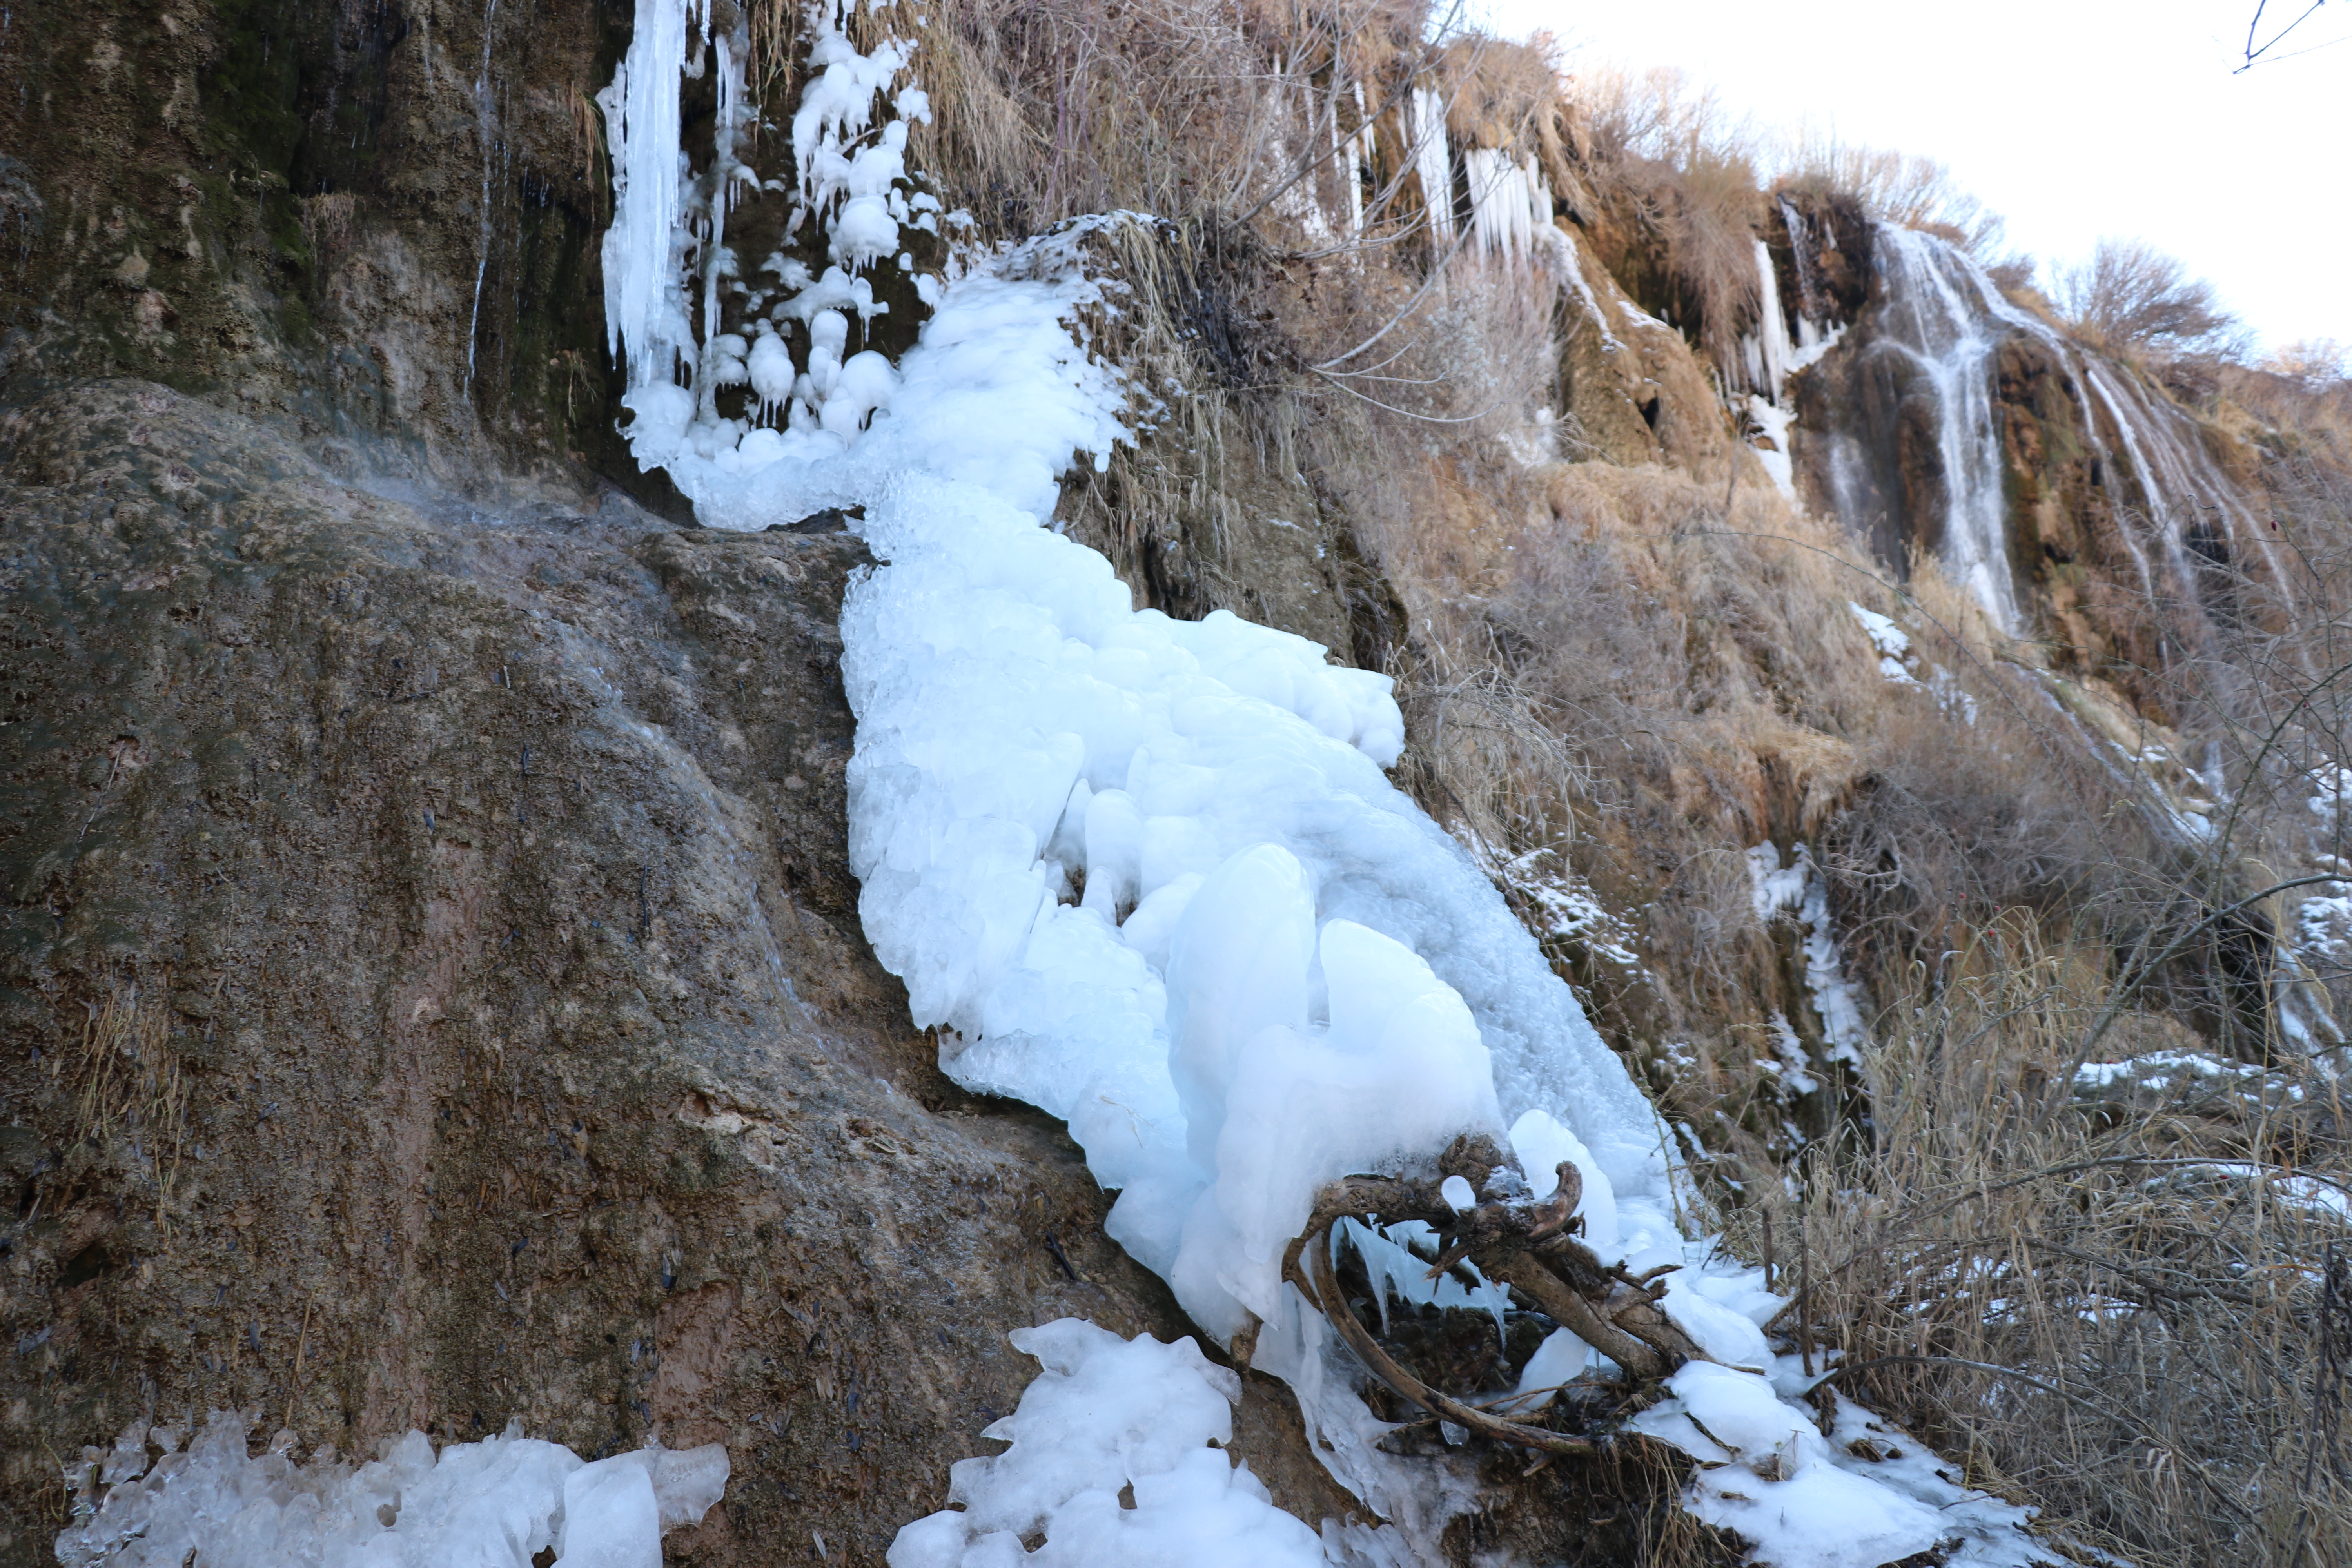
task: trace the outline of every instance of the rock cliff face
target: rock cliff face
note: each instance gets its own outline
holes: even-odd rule
[[[2230,611],[2231,578],[2268,567],[2249,499],[2262,492],[2254,450],[2212,421],[2192,417],[2140,367],[2064,336],[2033,309],[2005,300],[1986,275],[1911,234],[1879,238],[1849,198],[1798,196],[1782,204],[1772,252],[1781,297],[1844,330],[1839,342],[1796,379],[1795,473],[1808,505],[1841,519],[1898,573],[1924,554],[1964,562],[1974,550],[1990,554],[2019,616],[2016,629],[2032,631],[2058,671],[2110,681],[2145,719],[2177,722],[2165,679],[2166,646],[2196,647]],[[1983,540],[1964,538],[1972,515]]]
[[[197,0],[158,5],[32,6],[15,17],[0,57],[1,377],[18,388],[93,374],[131,374],[200,394],[368,463],[464,482],[596,466],[630,483],[612,425],[594,248],[609,204],[593,94],[626,43],[627,5],[312,4],[298,0]]]
[[[1988,476],[2005,524],[2003,563],[2021,605],[2053,634],[2053,650],[2068,669],[2122,677],[2162,668],[2147,585],[2136,574],[2123,515],[2143,505],[2090,425],[2081,369],[2033,333],[2005,328],[1989,348],[1987,413],[1997,461]],[[1906,346],[1891,341],[1886,319],[1894,310],[1882,278],[1838,348],[1799,380],[1798,462],[1809,500],[1866,532],[1876,556],[1901,571],[1916,553],[1945,551],[1955,467],[1942,413],[1948,388]],[[2107,416],[2105,439],[2117,446],[2113,415]],[[2134,695],[2161,703],[2150,682],[2151,689]]]
[[[513,1421],[583,1453],[724,1441],[736,1466],[725,1503],[672,1560],[770,1562],[829,1550],[876,1562],[899,1523],[942,1505],[948,1472],[1035,1373],[1005,1332],[1074,1312],[1124,1334],[1191,1331],[1161,1286],[1101,1235],[1108,1202],[1056,1123],[953,1089],[860,933],[843,814],[851,722],[836,674],[840,595],[865,554],[851,536],[705,532],[663,476],[640,474],[618,436],[594,246],[611,203],[593,95],[627,44],[630,7],[113,4],[20,15],[0,56],[0,610],[9,650],[0,780],[0,1563],[42,1563],[67,1516],[61,1467],[131,1422],[234,1407],[350,1455],[413,1427],[462,1440]],[[1194,616],[1223,605],[1348,648],[1353,603],[1381,591],[1307,479],[1245,461],[1212,472],[1171,448],[1200,507],[1121,562],[1146,599]],[[1270,1384],[1248,1381],[1234,1447],[1303,1518],[1348,1512]],[[1072,497],[1079,531],[1118,552],[1108,506]]]
[[[677,1561],[774,1561],[826,1542],[875,1561],[898,1522],[941,1505],[947,1470],[1034,1373],[1004,1332],[1074,1312],[1125,1333],[1185,1331],[1163,1289],[1099,1233],[1106,1200],[1055,1124],[952,1089],[859,935],[842,816],[851,725],[835,671],[839,595],[865,552],[851,536],[677,531],[616,494],[500,517],[345,487],[273,433],[149,383],[64,387],[0,424],[8,683],[1,1079],[7,1206],[0,1277],[1,1563],[41,1563],[62,1520],[61,1463],[132,1420],[235,1407],[351,1454],[411,1427],[464,1439],[516,1420],[588,1456],[644,1442],[726,1442],[736,1465],[724,1509],[670,1549]],[[1235,1446],[1307,1518],[1338,1510],[1276,1399],[1251,1384]]]

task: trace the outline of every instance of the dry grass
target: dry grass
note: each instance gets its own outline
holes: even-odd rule
[[[2257,439],[2267,438],[2286,459],[2308,458],[2340,472],[2352,470],[2352,382],[2337,372],[2333,345],[2322,345],[2301,357],[2280,357],[2263,366],[2228,365],[2221,370],[2218,393],[2258,422]],[[2326,503],[2315,497],[2294,509],[2302,513]]]
[[[1590,149],[1583,181],[1598,209],[1593,216],[1603,262],[1637,301],[1683,330],[1729,380],[1736,379],[1738,337],[1759,316],[1761,286],[1753,249],[1764,212],[1755,131],[1727,113],[1708,90],[1694,89],[1678,71],[1658,69],[1641,75],[1604,69],[1578,77],[1573,100]]]
[[[1991,656],[1991,640],[1975,606],[1923,563],[1905,597],[1852,542],[1757,483],[1722,489],[1679,471],[1582,463],[1530,470],[1462,452],[1388,479],[1420,490],[1376,548],[1423,639],[1403,689],[1414,703],[1423,798],[1509,855],[1553,848],[1620,907],[1645,910],[1645,952],[1666,995],[1665,1029],[1724,1045],[1786,999],[1769,976],[1780,961],[1751,910],[1745,852],[1759,842],[1810,843],[1839,885],[1842,928],[1866,923],[1860,950],[1898,968],[1918,952],[1948,946],[1956,916],[2018,902],[2054,909],[2081,893],[2131,826],[2102,823],[2084,785],[2082,758],[2041,720],[2047,700]],[[1887,680],[1847,601],[1898,616],[1922,636],[1920,679],[1943,667],[1943,694]],[[1539,728],[1558,740],[1537,749],[1527,737]]]
[[[1740,1219],[1740,1240],[1760,1256],[1766,1222],[1777,1219],[1783,1264],[1802,1248],[1817,1331],[1848,1367],[1841,1384],[1966,1462],[1972,1482],[2024,1495],[2143,1564],[2335,1563],[2352,1557],[2352,1493],[2331,1423],[2319,1334],[2352,1332],[2352,1300],[2322,1322],[2322,1275],[2347,1237],[2342,1213],[2351,1177],[2331,1083],[2247,1069],[2142,1073],[2140,1089],[2074,1089],[2071,1064],[2087,1029],[2108,1007],[2104,956],[2051,942],[2032,918],[2014,912],[1982,929],[1937,969],[1917,971],[1868,1060],[1872,1121],[1847,1146],[1818,1152],[1801,1200],[1752,1206]],[[2177,1026],[2137,1016],[2113,1043],[2140,1048],[2181,1043]]]
[[[2118,1000],[2118,951],[2188,926],[2213,904],[2103,784],[2029,671],[2009,664],[1967,599],[1923,563],[1900,597],[1849,543],[1761,489],[1724,492],[1685,473],[1585,464],[1519,468],[1492,444],[1423,434],[1423,462],[1390,470],[1402,501],[1380,548],[1421,637],[1409,673],[1421,793],[1434,811],[1514,851],[1545,844],[1645,911],[1643,952],[1664,1000],[1647,1027],[1686,1047],[1668,1100],[1741,1154],[1716,1164],[1734,1246],[1761,1258],[1772,1227],[1785,1289],[1809,1275],[1816,1332],[1855,1369],[1842,1383],[1964,1464],[1972,1481],[2033,1500],[2076,1533],[2149,1563],[2336,1562],[2352,1551],[2352,1516],[2319,1350],[2319,1285],[2331,1243],[2352,1244],[2324,1194],[2352,1190],[2330,1083],[2209,1061],[2162,1089],[2073,1093],[2074,1060],[2089,1040],[2102,1058],[2211,1048],[2180,1021],[2204,981],[2170,991],[2171,969]],[[1780,956],[1754,917],[1739,851],[1760,837],[1822,845],[1850,954],[1885,1001],[1854,1102],[1794,1146],[1736,1129],[1787,1114],[1755,1068]],[[1940,662],[1978,703],[1976,722],[1883,675],[1843,607],[1849,597],[1900,616],[1920,640],[1921,678]]]
[[[1077,213],[1129,208],[1176,217],[1246,209],[1318,144],[1314,135],[1338,78],[1367,79],[1379,95],[1389,59],[1418,52],[1425,8],[1365,0],[1315,6],[1213,7],[1190,0],[1155,0],[1114,9],[1093,0],[985,0],[938,12],[924,31],[920,68],[939,118],[917,141],[916,154],[993,233],[1024,234]]]
[[[160,1233],[167,1237],[171,1205],[185,1141],[191,1085],[179,1055],[169,1047],[172,1010],[151,1000],[142,1003],[137,983],[110,987],[99,999],[85,1002],[85,1022],[77,1053],[50,1061],[51,1075],[70,1074],[75,1100],[74,1142],[117,1145],[128,1152],[131,1163],[145,1173],[155,1196],[154,1218]]]

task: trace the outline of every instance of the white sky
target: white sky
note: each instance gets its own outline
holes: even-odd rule
[[[1763,126],[1832,130],[1840,140],[1926,155],[1949,165],[1960,184],[2009,220],[2008,242],[2048,261],[2076,261],[2102,237],[2147,239],[2210,280],[2272,347],[2304,337],[2352,338],[2352,2],[2325,5],[2273,52],[2309,51],[2235,75],[2255,0],[1986,0],[1937,5],[1907,0],[1468,0],[1493,31],[1509,37],[1548,28],[1569,47],[1569,64],[1673,65]],[[2271,0],[2264,34],[2292,18],[2308,0]]]

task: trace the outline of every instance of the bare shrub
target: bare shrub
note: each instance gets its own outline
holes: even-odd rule
[[[2243,327],[2223,305],[2211,283],[2190,278],[2181,263],[2142,241],[2101,240],[2089,261],[2058,271],[2053,294],[2061,315],[2080,333],[2098,345],[2118,352],[2137,350],[2160,354],[2210,354],[2233,358],[2243,350]]]
[[[2018,293],[2031,288],[2039,268],[2030,256],[2005,247],[2006,220],[1958,184],[1947,165],[1934,159],[1853,143],[1809,129],[1788,139],[1775,151],[1780,172],[1774,187],[1848,195],[1860,201],[1866,214],[1879,221],[1934,233],[1971,255],[2006,292]]]
[[[1858,144],[1809,130],[1791,138],[1778,151],[1781,176],[1796,184],[1853,195],[1872,217],[1884,222],[1939,232],[1982,261],[1993,261],[2005,232],[2005,221],[1958,184],[1947,165],[1930,158]]]
[[[1752,126],[1729,115],[1710,90],[1694,89],[1678,70],[1660,69],[1639,75],[1604,68],[1579,75],[1570,86],[1589,142],[1589,185],[1622,236],[1605,258],[1631,294],[1695,337],[1705,354],[1728,374],[1735,369],[1738,335],[1756,319],[1761,293],[1753,245],[1763,209]]]
[[[2304,338],[2285,345],[2272,354],[2262,368],[2299,382],[2315,392],[2352,376],[2352,349],[2332,338]]]
[[[1255,216],[1278,194],[1344,209],[1347,195],[1335,188],[1334,143],[1368,118],[1381,123],[1382,212],[1402,216],[1393,188],[1411,161],[1402,145],[1396,100],[1412,85],[1435,83],[1465,122],[1531,145],[1552,140],[1550,69],[1534,50],[1476,37],[1420,0],[1328,0],[1310,5],[1214,5],[1200,0],[1152,0],[1113,7],[1097,0],[979,0],[934,11],[924,22],[922,71],[934,105],[935,123],[916,132],[916,153],[992,236],[1025,235],[1075,214],[1128,207],[1181,219],[1213,214]]]

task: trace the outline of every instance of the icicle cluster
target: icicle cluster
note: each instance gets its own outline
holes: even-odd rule
[[[1445,100],[1437,90],[1415,87],[1408,97],[1407,132],[1416,172],[1421,184],[1433,240],[1442,253],[1452,246],[1455,231],[1450,153],[1445,119]]]
[[[1748,389],[1745,413],[1764,440],[1753,448],[1778,489],[1789,500],[1797,500],[1791,444],[1796,411],[1788,384],[1790,377],[1824,357],[1843,336],[1843,324],[1825,328],[1826,307],[1813,283],[1807,224],[1792,205],[1783,200],[1779,205],[1792,247],[1801,297],[1792,331],[1769,246],[1759,238],[1754,244],[1759,298],[1759,320],[1753,331],[1742,336],[1740,343]]]
[[[1473,148],[1465,153],[1465,172],[1471,198],[1474,232],[1481,256],[1523,266],[1536,259],[1548,243],[1546,237],[1558,234],[1552,223],[1553,197],[1549,182],[1532,156],[1515,162],[1507,152]]]
[[[804,15],[813,42],[806,84],[791,128],[795,181],[762,181],[741,154],[758,110],[744,96],[749,23],[713,31],[707,0],[646,0],[637,6],[632,45],[611,86],[600,94],[614,169],[615,218],[604,240],[608,347],[626,366],[629,442],[641,466],[667,468],[690,496],[706,478],[844,450],[895,395],[898,377],[886,356],[863,345],[875,319],[891,308],[876,298],[873,272],[887,266],[909,274],[923,303],[937,300],[938,279],[919,273],[903,241],[908,229],[938,235],[942,217],[938,198],[914,188],[904,160],[909,123],[929,120],[928,95],[906,74],[912,46],[893,37],[864,54],[847,36],[848,0],[814,0]],[[813,223],[824,236],[828,264],[820,274],[778,249],[761,265],[773,285],[749,282],[726,229],[738,190],[746,186],[792,196],[787,242]],[[679,142],[679,81],[714,68],[719,102],[709,165],[693,174]],[[721,415],[719,394],[746,387],[745,414]],[[726,331],[725,311],[733,302],[749,317],[748,331]]]

